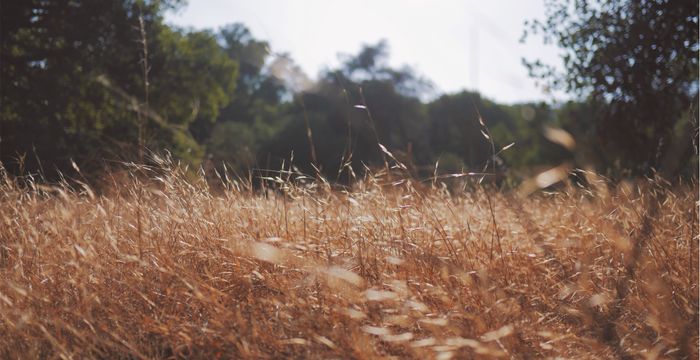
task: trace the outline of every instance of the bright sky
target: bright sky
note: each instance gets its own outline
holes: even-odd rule
[[[166,16],[166,22],[182,26],[200,28],[216,28],[229,23],[242,22],[249,28],[255,38],[268,41],[273,51],[289,53],[295,62],[313,79],[324,68],[338,65],[338,53],[356,54],[363,44],[374,44],[382,39],[388,40],[391,66],[409,65],[436,84],[438,92],[455,92],[465,89],[479,91],[488,98],[507,103],[550,99],[528,75],[520,59],[540,59],[549,63],[558,63],[556,47],[543,45],[541,39],[530,38],[525,45],[519,42],[524,29],[524,21],[544,17],[543,0],[502,0],[498,1],[472,0],[361,0],[346,1],[331,0],[190,0],[188,5],[177,13],[171,13]]]

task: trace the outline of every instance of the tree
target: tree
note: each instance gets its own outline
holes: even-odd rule
[[[379,149],[378,141],[397,157],[409,165],[413,162],[425,164],[432,160],[426,128],[428,124],[424,104],[417,97],[429,88],[428,82],[416,76],[410,68],[393,69],[387,65],[388,48],[384,41],[372,45],[365,45],[357,55],[341,55],[341,67],[324,71],[316,83],[312,83],[292,65],[280,59],[272,64],[273,72],[284,75],[287,88],[296,90],[293,104],[286,109],[287,124],[263,149],[263,158],[268,154],[278,164],[293,152],[296,166],[308,173],[314,173],[310,143],[314,145],[318,165],[327,177],[344,181],[350,180],[341,165],[349,161],[356,175],[363,173],[366,167],[382,167],[384,153]],[[313,134],[310,140],[307,131],[307,120]],[[367,110],[373,115],[370,119]]]
[[[490,142],[484,135],[479,120],[480,115],[490,130],[490,136],[497,150],[515,142],[513,149],[498,154],[496,162],[518,174],[529,176],[531,171],[543,166],[558,164],[568,159],[566,152],[554,144],[548,142],[542,133],[547,126],[557,126],[553,121],[553,112],[545,103],[535,104],[531,103],[510,105],[499,104],[484,98],[478,93],[464,91],[459,93],[444,95],[427,104],[430,122],[429,131],[431,141],[430,148],[440,159],[440,164],[445,164],[444,159],[460,159],[460,170],[471,171],[480,171],[492,157]]]
[[[281,63],[292,65],[292,60],[283,55],[273,58],[267,42],[256,40],[243,24],[236,23],[224,26],[217,33],[217,38],[227,57],[239,64],[239,76],[237,80],[235,92],[231,93],[232,101],[222,108],[215,123],[200,121],[191,124],[190,128],[197,140],[206,144],[208,166],[223,170],[224,165],[240,174],[244,174],[254,166],[262,146],[270,140],[272,136],[280,130],[284,121],[282,100],[288,90],[286,84],[276,76],[282,75]]]
[[[594,128],[591,134],[604,155],[605,165],[625,169],[637,174],[646,174],[650,169],[662,167],[669,152],[677,152],[676,157],[689,157],[692,152],[688,130],[693,104],[697,103],[698,89],[698,2],[694,0],[633,1],[629,0],[595,1],[577,0],[572,2],[552,0],[546,3],[546,22],[535,21],[528,26],[531,32],[543,34],[546,43],[554,42],[562,49],[563,71],[539,61],[524,61],[532,76],[544,80],[550,87],[568,91],[591,102],[597,110],[591,123]],[[678,136],[688,145],[683,147],[672,146]]]
[[[36,172],[43,167],[46,177],[68,168],[72,159],[84,170],[101,170],[104,158],[131,160],[136,148],[140,124],[137,113],[149,115],[142,118],[148,140],[144,145],[155,150],[166,148],[180,158],[194,162],[201,158],[201,146],[194,141],[187,126],[196,120],[213,123],[222,107],[228,104],[235,88],[239,64],[227,57],[213,33],[205,31],[187,32],[169,27],[163,23],[163,12],[179,5],[180,1],[97,0],[85,1],[56,1],[29,0],[4,2],[0,14],[0,146],[0,161],[13,173],[22,172],[15,158],[24,158],[25,171]],[[147,39],[149,103],[146,107],[140,28],[140,19]]]

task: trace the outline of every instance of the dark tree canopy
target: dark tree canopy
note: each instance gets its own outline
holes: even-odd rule
[[[538,61],[526,62],[532,75],[545,81],[549,86],[568,91],[589,99],[597,110],[592,115],[596,120],[587,122],[592,128],[588,135],[598,137],[607,165],[632,170],[637,173],[647,173],[650,167],[661,167],[665,154],[672,150],[670,145],[679,136],[690,137],[686,128],[684,134],[675,134],[674,129],[682,122],[688,122],[690,109],[697,102],[698,88],[698,2],[694,0],[664,1],[631,1],[627,0],[599,1],[546,1],[547,20],[530,23],[529,31],[543,34],[546,41],[561,47],[563,63],[562,71]],[[676,155],[689,157],[691,147],[687,146]]]
[[[230,102],[236,83],[238,64],[221,49],[214,34],[208,31],[184,31],[167,26],[163,21],[163,12],[178,5],[180,1],[136,1],[132,0],[56,1],[27,0],[3,2],[1,14],[0,108],[0,161],[14,173],[21,164],[29,171],[44,170],[46,176],[68,166],[73,160],[83,168],[99,168],[104,160],[131,160],[137,149],[137,112],[155,114],[145,118],[145,145],[152,149],[167,149],[180,158],[195,163],[202,155],[202,148],[193,139],[187,128],[193,121],[212,122],[218,117],[221,108]],[[145,80],[142,74],[143,54],[140,18],[147,39],[149,103],[146,107]]]
[[[158,153],[165,151],[194,168],[201,166],[210,174],[229,169],[248,180],[291,164],[310,175],[318,170],[330,180],[347,181],[369,169],[384,168],[387,150],[408,167],[411,175],[423,178],[439,173],[480,172],[488,161],[512,183],[564,162],[598,165],[598,170],[625,169],[645,175],[650,167],[693,168],[698,162],[687,164],[693,148],[689,134],[696,121],[692,105],[697,99],[698,4],[687,1],[548,2],[548,19],[529,26],[563,48],[565,72],[558,73],[538,62],[529,63],[532,74],[581,98],[556,108],[543,103],[499,104],[469,90],[433,98],[433,85],[409,66],[390,66],[388,42],[365,45],[355,54],[340,55],[340,66],[322,71],[315,80],[308,77],[288,54],[274,53],[266,40],[257,39],[244,24],[230,24],[217,29],[184,29],[165,23],[164,12],[180,6],[183,1],[133,0],[29,0],[2,2],[0,12],[0,166],[12,174],[43,174],[49,181],[58,179],[61,171],[74,174],[73,163],[98,178],[107,162],[144,160],[142,148]],[[546,140],[546,127],[563,127],[578,138],[574,153]],[[491,131],[485,137],[479,114]],[[509,150],[493,156],[493,152],[507,146]]]

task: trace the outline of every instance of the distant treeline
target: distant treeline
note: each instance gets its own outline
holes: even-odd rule
[[[179,1],[136,1],[130,0],[52,1],[29,0],[3,3],[1,12],[0,111],[0,161],[11,174],[39,174],[50,181],[76,164],[87,174],[95,174],[118,161],[148,161],[141,149],[157,152],[169,151],[177,160],[208,170],[226,168],[244,177],[255,169],[278,169],[291,160],[303,172],[313,174],[318,169],[330,180],[347,181],[350,173],[383,166],[382,144],[416,176],[438,173],[479,172],[489,160],[498,171],[516,179],[567,161],[577,167],[590,167],[610,175],[644,175],[661,165],[674,135],[697,131],[697,117],[693,106],[676,106],[673,120],[662,135],[655,123],[634,122],[629,131],[608,131],[599,121],[617,105],[612,97],[588,96],[553,108],[546,103],[500,104],[472,92],[449,93],[429,102],[420,100],[431,90],[431,83],[407,67],[395,69],[387,65],[388,49],[386,42],[365,46],[358,54],[345,56],[339,68],[327,69],[312,82],[287,55],[274,53],[265,41],[255,39],[243,24],[231,24],[215,31],[177,28],[164,22],[163,13],[181,5]],[[676,155],[683,164],[681,174],[694,174],[697,168],[696,143],[687,142]],[[547,140],[547,128],[563,128],[577,140],[573,151]],[[697,85],[687,91],[689,100],[697,97]],[[516,144],[494,157],[493,153],[512,143]],[[489,132],[479,122],[481,116]],[[671,106],[658,103],[654,107]]]

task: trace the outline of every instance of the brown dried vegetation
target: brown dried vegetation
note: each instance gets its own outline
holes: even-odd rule
[[[87,187],[48,187],[3,176],[0,195],[0,357],[7,358],[484,358],[525,358],[698,357],[697,184],[670,186],[659,180],[613,187],[594,178],[591,190],[564,188],[553,194],[536,194],[526,197],[475,188],[471,191],[448,191],[446,187],[378,176],[361,181],[350,190],[333,190],[323,180],[305,184],[280,178],[274,189],[255,190],[232,181],[222,190],[211,190],[203,180],[188,180],[180,169],[166,165],[158,169],[138,167],[103,194],[96,195]]]

